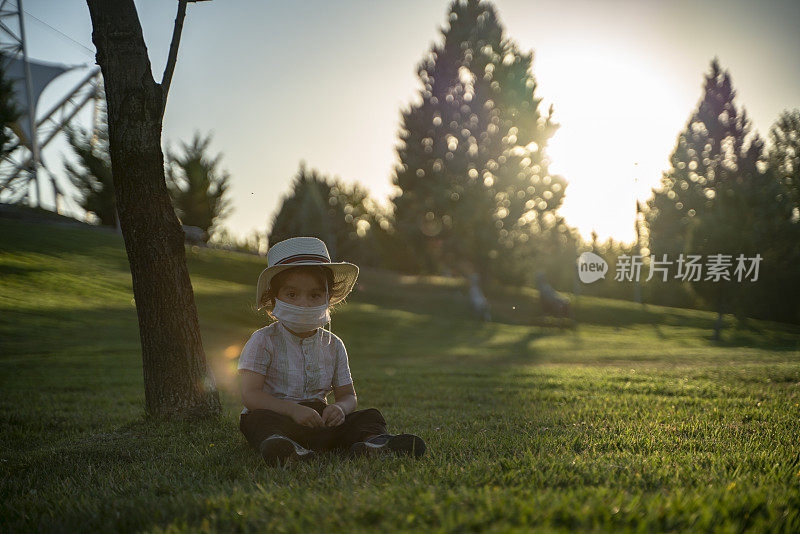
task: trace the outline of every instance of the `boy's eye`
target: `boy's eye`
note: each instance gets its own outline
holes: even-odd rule
[[[293,292],[288,292],[287,294],[290,298],[294,298],[295,297],[295,293]]]

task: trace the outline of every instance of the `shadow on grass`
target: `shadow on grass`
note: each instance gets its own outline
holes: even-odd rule
[[[487,295],[491,303],[492,322],[496,325],[513,325],[547,330],[547,335],[575,333],[584,325],[621,328],[642,325],[652,325],[659,339],[669,339],[662,327],[673,327],[713,331],[716,315],[709,312],[640,304],[626,301],[585,297],[573,300],[574,322],[542,317],[537,291],[530,288],[501,288],[491,289]],[[365,270],[356,289],[348,300],[353,303],[362,303],[435,318],[457,319],[466,324],[474,324],[466,283],[459,279],[446,279],[437,283],[421,279],[412,284],[404,283],[405,277],[395,272]],[[800,346],[800,326],[751,320],[744,330],[729,315],[725,319],[726,332],[720,345],[772,349],[780,351],[797,350]],[[758,335],[757,328],[764,330]]]
[[[418,278],[378,269],[364,268],[349,301],[355,304],[370,304],[382,310],[410,312],[436,325],[435,332],[425,332],[424,337],[435,342],[433,348],[438,351],[449,351],[454,337],[466,337],[467,343],[494,349],[498,347],[478,338],[480,334],[490,335],[486,328],[473,320],[465,280],[456,278]],[[232,328],[254,330],[270,321],[255,310],[253,292],[243,291],[204,293],[202,280],[232,282],[252,288],[265,261],[260,257],[216,250],[187,248],[187,262],[196,289],[195,298],[204,328],[228,323]],[[116,234],[89,228],[64,227],[0,219],[0,249],[9,254],[28,252],[60,256],[75,264],[86,258],[108,270],[123,273],[129,281],[129,267],[122,237]],[[617,300],[582,297],[572,302],[579,325],[590,325],[616,327],[651,325],[661,340],[661,327],[682,327],[712,331],[716,317],[713,313],[631,303]],[[568,332],[569,325],[551,321],[543,322],[539,313],[538,292],[530,288],[500,288],[489,290],[494,328],[504,325],[534,328],[543,336]],[[120,313],[135,323],[135,307],[129,310],[97,308],[91,311],[48,310],[42,313],[28,313],[10,319],[21,326],[19,333],[0,323],[5,337],[18,338],[37,334],[25,325],[29,318],[43,326],[50,324],[69,337],[76,329],[76,320],[66,318],[73,315],[99,319],[95,326],[102,325],[99,335],[105,337],[104,330],[118,330]],[[755,347],[786,351],[800,349],[800,326],[751,321],[749,328],[765,328],[764,332],[739,330],[726,319],[726,333],[719,345],[725,347]],[[5,266],[7,273],[22,279],[37,272],[35,267]],[[387,336],[403,342],[416,334],[403,331]],[[380,325],[378,332],[395,328],[391,323]],[[341,316],[346,323],[348,306],[344,305]],[[16,310],[5,309],[2,315],[13,316]]]
[[[17,266],[4,264],[0,264],[0,276],[6,277],[7,276],[15,276],[24,277],[31,274],[45,271],[48,270],[42,267],[21,266]]]
[[[58,352],[68,347],[81,348],[88,352],[93,352],[122,347],[128,348],[137,347],[139,342],[137,313],[132,305],[130,308],[100,308],[85,310],[64,309],[60,308],[34,311],[4,310],[0,319],[0,331],[2,335],[1,351],[6,356],[29,354],[44,354],[50,352]]]
[[[125,267],[127,268],[127,259],[122,236],[103,228],[63,226],[39,222],[29,222],[0,218],[0,249],[9,254],[20,253],[32,253],[48,255],[78,254],[90,257],[105,256],[116,256],[125,261]]]
[[[5,464],[17,474],[5,486],[4,523],[14,530],[48,530],[67,531],[84,530],[139,531],[172,524],[197,526],[220,511],[230,526],[242,520],[229,507],[244,499],[248,502],[294,499],[294,493],[301,492],[313,498],[339,489],[348,495],[353,489],[337,487],[337,480],[359,479],[358,486],[386,478],[389,472],[402,469],[402,462],[350,462],[343,454],[333,451],[324,452],[310,462],[270,468],[246,442],[232,418],[197,422],[167,422],[140,417],[110,428],[49,444],[39,441],[37,448]],[[76,496],[65,499],[65,487]],[[215,502],[225,509],[217,511]]]
[[[795,334],[771,331],[755,331],[747,329],[735,328],[721,331],[721,339],[717,341],[712,340],[714,336],[710,335],[706,338],[716,346],[732,348],[735,347],[749,347],[782,352],[789,351],[800,351],[800,333]]]
[[[531,344],[537,339],[561,333],[558,329],[487,323],[439,314],[415,313],[393,308],[380,308],[372,304],[353,303],[334,320],[336,334],[345,340],[348,351],[358,354],[368,354],[373,357],[425,362],[433,364],[458,358],[467,358],[476,362],[497,363],[519,359],[530,359],[535,355]]]

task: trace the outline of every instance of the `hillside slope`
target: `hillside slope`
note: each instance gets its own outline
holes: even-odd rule
[[[754,321],[748,330],[727,329],[720,344],[709,340],[713,314],[584,297],[577,303],[578,327],[569,329],[538,325],[535,290],[508,288],[489,295],[496,322],[479,323],[470,316],[463,280],[412,276],[364,268],[349,301],[333,314],[333,331],[346,342],[360,408],[378,407],[387,419],[390,432],[412,431],[426,439],[430,452],[419,462],[383,458],[350,462],[327,456],[310,464],[272,471],[245,444],[237,428],[236,362],[243,343],[268,320],[254,309],[256,280],[267,259],[241,253],[187,248],[188,263],[199,312],[204,345],[223,397],[224,419],[200,424],[172,424],[145,420],[138,328],[127,261],[121,236],[91,229],[0,219],[0,495],[0,530],[307,531],[322,524],[340,530],[527,530],[532,524],[550,530],[800,530],[800,496],[795,438],[800,432],[800,331],[795,327]]]

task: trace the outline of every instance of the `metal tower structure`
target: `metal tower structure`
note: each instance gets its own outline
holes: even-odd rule
[[[74,118],[82,108],[93,100],[96,106],[103,87],[99,67],[91,67],[88,73],[64,96],[41,117],[37,117],[36,109],[39,96],[49,83],[63,73],[80,67],[45,62],[29,59],[27,51],[22,0],[0,0],[0,61],[3,75],[13,83],[17,106],[22,113],[18,123],[11,127],[17,138],[9,145],[0,165],[0,193],[10,193],[11,200],[30,199],[31,185],[36,187],[36,206],[42,207],[42,177],[46,175],[52,185],[56,211],[59,211],[59,194],[64,198],[70,197],[58,183],[52,172],[45,166],[41,152]]]

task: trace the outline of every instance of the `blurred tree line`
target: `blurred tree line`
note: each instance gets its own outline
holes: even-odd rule
[[[369,201],[366,191],[301,168],[272,223],[269,245],[293,235],[312,235],[324,240],[333,256],[412,273],[465,275],[476,272],[483,284],[534,284],[536,271],[544,271],[553,285],[571,288],[573,273],[563,266],[572,264],[581,242],[578,234],[556,212],[565,197],[566,179],[548,172],[547,142],[559,126],[552,121],[552,105],[545,116],[540,112],[535,80],[531,72],[532,53],[522,53],[514,41],[505,37],[493,6],[487,2],[471,0],[451,3],[448,28],[442,29],[442,43],[435,44],[416,69],[422,86],[419,102],[402,111],[398,164],[392,178],[396,193],[387,209]]]
[[[730,78],[715,57],[705,78],[704,93],[677,142],[661,184],[637,213],[640,243],[598,242],[596,233],[588,243],[557,213],[566,192],[566,179],[548,172],[547,143],[559,126],[552,121],[552,105],[545,117],[540,113],[531,68],[532,54],[524,54],[504,33],[491,4],[480,0],[453,1],[447,27],[442,30],[442,42],[434,45],[418,67],[420,101],[403,110],[397,152],[399,161],[392,178],[395,189],[389,212],[377,211],[364,190],[301,168],[273,220],[270,244],[294,235],[314,235],[326,241],[333,256],[411,273],[460,274],[478,273],[483,284],[532,284],[539,270],[554,288],[583,294],[629,299],[639,298],[648,303],[699,308],[746,316],[800,323],[800,111],[785,111],[771,128],[768,145],[751,129],[745,112],[737,110]],[[731,255],[730,279],[686,281],[675,278],[679,254],[707,256],[717,254]],[[579,254],[590,249],[608,260],[611,269],[605,279],[589,285],[577,283],[575,260]],[[639,283],[614,280],[616,257],[644,255]],[[762,257],[757,282],[735,280],[734,269],[738,255]],[[666,282],[658,274],[648,281],[651,253],[657,261],[672,261]]]
[[[642,300],[647,303],[706,309],[719,313],[714,336],[719,338],[722,314],[731,313],[744,322],[748,317],[800,323],[800,110],[785,110],[771,127],[767,141],[751,128],[745,109],[737,107],[730,75],[714,57],[705,76],[701,98],[678,138],[670,157],[670,166],[642,209],[641,243],[597,242],[596,235],[582,250],[592,250],[608,261],[611,270],[605,279],[580,288],[584,294],[633,299],[636,290],[634,282],[614,280],[614,262],[622,254],[645,256],[641,272]],[[680,254],[686,259],[691,255],[701,256],[704,265],[710,256],[721,254],[729,261],[728,279],[712,277],[704,269],[698,279],[677,277]],[[753,271],[740,281],[735,272],[740,253],[748,260],[760,255],[757,280]],[[647,282],[651,260],[668,262],[669,274],[665,282],[659,273]]]
[[[220,224],[232,211],[228,191],[231,176],[218,168],[223,154],[210,155],[209,147],[213,136],[195,132],[190,142],[179,142],[179,150],[166,150],[165,175],[167,188],[177,216],[183,225],[199,228],[202,232],[202,240],[207,242],[217,232],[216,242],[232,245],[236,248],[252,249],[252,239],[246,239],[243,244],[231,238],[227,231],[221,232]],[[91,131],[79,128],[68,129],[66,133],[72,157],[63,161],[67,176],[78,191],[78,202],[85,211],[93,214],[101,225],[117,226],[117,218],[114,188],[108,142],[108,127],[104,94],[100,96],[96,110],[96,127]]]
[[[525,53],[505,34],[492,4],[484,0],[453,0],[442,35],[416,67],[420,83],[417,101],[403,110],[397,150],[398,161],[391,178],[395,191],[386,207],[374,201],[363,187],[300,165],[269,224],[266,237],[255,231],[240,241],[219,224],[231,212],[227,193],[231,177],[219,168],[221,155],[209,155],[210,136],[196,135],[176,151],[166,151],[167,184],[176,211],[183,224],[202,228],[212,243],[255,252],[289,237],[306,234],[324,240],[333,259],[418,274],[478,275],[482,285],[534,285],[539,271],[556,290],[633,300],[638,295],[646,303],[702,308],[735,315],[800,323],[800,110],[785,110],[771,128],[766,141],[751,129],[745,110],[736,106],[730,77],[715,58],[705,76],[702,97],[679,136],[659,185],[637,215],[640,243],[598,242],[596,233],[588,243],[558,213],[567,189],[567,179],[549,172],[548,142],[560,126],[553,121],[553,105],[543,114],[532,69],[533,52]],[[83,208],[96,214],[102,224],[117,224],[104,117],[101,113],[101,127],[93,134],[74,130],[68,135],[76,161],[66,163],[67,173],[81,193]],[[666,282],[658,275],[647,282],[650,256],[675,262],[680,255],[729,255],[762,256],[758,281],[685,281],[675,278],[677,267],[673,262]],[[575,262],[581,252],[590,250],[607,259],[610,269],[605,279],[589,285],[577,282]],[[615,280],[614,264],[620,255],[644,255],[640,284]]]
[[[392,248],[397,242],[390,232],[390,215],[368,195],[368,191],[357,184],[345,184],[337,177],[332,178],[321,174],[315,170],[307,170],[303,161],[290,186],[290,191],[281,201],[280,206],[271,223],[267,242],[271,245],[288,238],[302,235],[316,237],[324,241],[332,258],[346,258],[364,265],[379,266],[389,265]]]
[[[649,253],[659,259],[677,260],[679,255],[727,255],[732,262],[729,279],[710,280],[704,272],[699,280],[659,282],[652,284],[651,300],[663,302],[689,295],[700,306],[718,312],[720,319],[724,313],[734,313],[738,318],[755,317],[800,323],[800,206],[799,202],[800,110],[785,111],[771,128],[769,148],[757,132],[753,132],[744,107],[740,110],[734,101],[735,94],[729,73],[723,70],[715,57],[704,80],[704,91],[697,108],[691,115],[670,158],[671,168],[663,174],[660,187],[652,190],[653,195],[646,205],[645,224]],[[733,273],[740,253],[746,258],[761,256],[757,280],[740,281]]]

